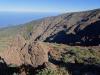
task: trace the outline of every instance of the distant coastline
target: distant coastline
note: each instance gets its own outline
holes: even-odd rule
[[[60,13],[32,13],[26,12],[28,13],[20,12],[0,12],[0,28],[4,27],[13,26],[26,23],[30,21],[34,20],[45,17],[58,15]]]

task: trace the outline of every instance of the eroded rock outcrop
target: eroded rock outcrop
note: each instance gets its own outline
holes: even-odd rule
[[[46,44],[42,42],[28,42],[30,41],[26,42],[25,41],[20,35],[18,35],[15,40],[14,40],[12,45],[10,46],[8,50],[7,50],[3,53],[0,54],[0,56],[4,58],[8,65],[9,64],[14,64],[18,66],[22,65],[23,64],[29,65],[27,64],[29,64],[33,66],[34,67],[39,67],[37,66],[44,64],[42,63],[48,62],[48,53],[49,49],[47,45],[46,47]]]
[[[49,50],[48,45],[47,47],[44,43],[40,42],[31,42],[33,43],[26,44],[26,45],[20,52],[23,56],[23,60],[25,64],[30,64],[35,67],[36,67],[43,64],[43,63],[48,62],[48,48]]]

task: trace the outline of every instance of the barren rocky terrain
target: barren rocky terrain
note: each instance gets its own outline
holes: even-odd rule
[[[48,17],[30,22],[26,24],[20,26],[4,28],[5,29],[0,29],[0,74],[3,75],[99,75],[100,73],[100,9],[95,9],[93,10],[86,11],[80,12],[75,12],[63,14],[56,16],[52,17]]]

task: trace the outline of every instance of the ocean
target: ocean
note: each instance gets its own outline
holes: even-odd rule
[[[0,12],[0,28],[5,27],[17,25],[22,24],[29,22],[33,20],[39,19],[45,17],[51,16],[55,16],[59,14],[57,13],[24,13],[20,12],[22,13],[17,12],[19,13],[15,12]]]

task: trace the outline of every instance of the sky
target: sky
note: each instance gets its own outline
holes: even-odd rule
[[[88,10],[100,8],[100,0],[0,0],[0,12],[56,12],[60,13],[71,12],[79,11]]]
[[[5,27],[11,25],[22,24],[35,19],[41,18],[43,17],[56,15],[69,12],[75,12],[89,10],[100,8],[100,0],[0,0],[0,27]],[[30,14],[31,13],[33,14]]]

